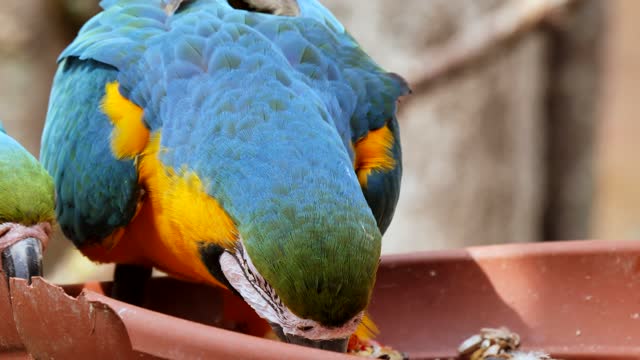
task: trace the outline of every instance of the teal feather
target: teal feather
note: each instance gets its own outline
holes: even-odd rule
[[[57,196],[56,215],[63,231],[78,246],[99,242],[117,228],[126,225],[134,215],[140,190],[137,181],[137,174],[132,159],[118,160],[111,154],[110,137],[113,128],[108,118],[100,110],[100,103],[104,95],[106,83],[115,80],[117,72],[113,67],[91,61],[81,61],[71,58],[63,60],[55,76],[41,149],[41,161],[54,178]]]

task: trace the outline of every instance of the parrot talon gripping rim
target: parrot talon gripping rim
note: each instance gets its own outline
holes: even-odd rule
[[[1,254],[2,262],[2,269],[8,278],[12,277],[26,279],[30,284],[32,276],[42,276],[42,245],[40,241],[34,238],[26,238],[4,249]]]

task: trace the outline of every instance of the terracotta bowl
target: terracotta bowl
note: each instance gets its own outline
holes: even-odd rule
[[[458,250],[387,256],[382,261],[370,311],[381,331],[378,341],[408,353],[411,359],[431,359],[455,357],[458,344],[481,328],[506,326],[521,335],[524,350],[544,350],[561,359],[640,359],[640,242],[616,242],[582,241],[480,247]],[[220,290],[166,278],[154,278],[148,286],[145,308],[136,307],[108,298],[110,283],[96,283],[59,287],[37,278],[30,287],[24,281],[12,279],[9,287],[0,282],[0,358],[26,358],[28,353],[35,358],[84,359],[156,359],[354,359],[349,356],[304,348],[261,338],[267,327],[240,299]]]

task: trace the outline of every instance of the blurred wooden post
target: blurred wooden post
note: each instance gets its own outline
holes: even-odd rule
[[[50,0],[11,0],[3,2],[0,8],[0,117],[5,123],[8,132],[23,144],[31,152],[36,156],[39,151],[40,136],[45,117],[52,77],[56,67],[55,59],[65,44],[65,40],[57,14]]]
[[[565,16],[561,17],[548,28],[549,48],[548,75],[549,87],[547,97],[547,125],[546,129],[547,153],[546,204],[544,218],[544,240],[581,239],[589,238],[594,186],[594,140],[600,112],[599,100],[601,96],[602,83],[601,79],[604,37],[605,29],[606,3],[599,0],[584,0],[576,3]]]

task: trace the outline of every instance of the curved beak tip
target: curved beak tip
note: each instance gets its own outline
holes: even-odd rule
[[[32,276],[42,276],[42,260],[43,254],[41,242],[37,239],[33,238],[26,238],[4,249],[1,254],[2,268],[8,278],[12,277],[26,279],[30,284]]]
[[[289,343],[303,346],[313,348],[331,351],[336,352],[345,353],[347,349],[349,338],[340,339],[318,340],[307,339],[307,338],[300,336],[288,334],[285,334],[286,339],[285,341]]]
[[[347,350],[349,338],[324,340],[313,340],[300,336],[284,333],[280,325],[270,322],[271,327],[277,336],[284,342],[307,347],[331,351],[345,353]]]

